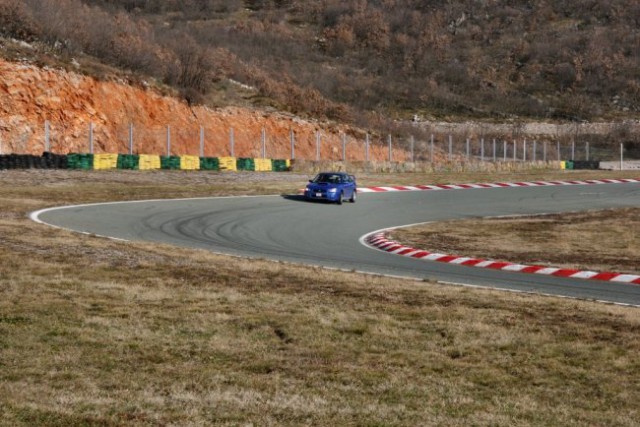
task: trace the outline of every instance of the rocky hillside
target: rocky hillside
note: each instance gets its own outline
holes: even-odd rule
[[[134,151],[138,153],[163,154],[167,153],[167,126],[170,131],[170,149],[172,154],[182,155],[187,154],[198,155],[200,151],[200,128],[204,133],[205,156],[230,156],[232,131],[234,154],[239,157],[258,157],[261,153],[261,135],[264,128],[267,145],[267,156],[274,158],[290,158],[290,132],[295,134],[295,153],[300,158],[314,159],[316,154],[316,132],[321,132],[322,157],[340,159],[342,134],[346,133],[349,144],[364,140],[364,135],[354,129],[327,123],[300,119],[292,115],[242,108],[227,108],[213,109],[202,106],[191,106],[175,97],[163,96],[154,90],[135,87],[122,82],[98,80],[71,72],[20,63],[0,61],[0,152],[40,154],[45,150],[45,122],[49,121],[49,142],[51,150],[58,153],[89,152],[89,127],[93,124],[94,152],[129,152],[129,128],[133,125]],[[389,153],[381,146],[372,146],[370,156],[383,159]],[[364,156],[364,150],[348,150],[350,160],[361,160]],[[404,159],[404,153],[397,149],[394,155],[399,160]]]

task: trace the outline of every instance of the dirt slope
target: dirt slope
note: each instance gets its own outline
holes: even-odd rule
[[[129,152],[129,125],[133,125],[133,152],[149,154],[165,154],[169,151],[173,155],[198,155],[200,151],[200,127],[204,133],[204,155],[209,156],[225,156],[231,154],[233,139],[233,154],[238,157],[260,157],[262,151],[261,132],[265,129],[267,158],[291,158],[290,130],[296,134],[295,158],[316,158],[316,131],[321,133],[321,157],[338,160],[342,157],[342,132],[352,135],[359,134],[355,130],[335,125],[303,120],[290,115],[237,108],[211,109],[204,107],[191,107],[176,98],[163,96],[152,90],[130,86],[121,82],[101,81],[75,73],[0,60],[0,153],[41,154],[45,149],[45,121],[49,122],[49,148],[55,153],[89,152],[89,128],[92,123],[94,152]],[[360,137],[348,136],[347,159],[352,160],[364,159],[363,137],[361,132]],[[372,159],[388,159],[388,150],[383,145],[371,148],[370,155]],[[394,149],[394,160],[404,160],[405,153]]]

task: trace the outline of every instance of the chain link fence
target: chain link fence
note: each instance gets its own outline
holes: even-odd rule
[[[267,128],[252,130],[231,128],[212,131],[204,127],[182,128],[167,126],[142,127],[132,124],[106,129],[90,124],[83,132],[44,123],[41,141],[34,141],[25,133],[14,136],[11,144],[6,143],[7,135],[0,137],[0,154],[14,154],[50,152],[59,154],[76,153],[106,153],[155,154],[167,156],[238,157],[343,162],[404,162],[447,163],[586,161],[600,162],[610,169],[629,169],[640,168],[640,142],[631,135],[621,142],[600,135],[590,140],[586,136],[577,140],[544,138],[539,139],[492,137],[468,137],[450,133],[433,133],[399,138],[371,133],[356,136],[343,133],[315,132],[272,132]],[[10,145],[15,150],[7,150]]]

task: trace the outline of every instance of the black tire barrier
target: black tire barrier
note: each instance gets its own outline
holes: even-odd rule
[[[68,166],[67,161],[67,155],[59,155],[48,152],[43,152],[42,156],[44,163],[45,168],[50,169],[67,169]]]

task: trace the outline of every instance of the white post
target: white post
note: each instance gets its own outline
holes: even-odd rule
[[[204,157],[204,128],[202,125],[200,128],[200,157]]]
[[[535,163],[537,156],[537,152],[536,154],[537,148],[537,142],[535,139],[533,142],[533,160]]]
[[[471,160],[470,159],[470,141],[468,137],[466,140],[466,153],[467,161]]]
[[[370,142],[369,138],[369,134],[367,132],[365,140],[365,161],[369,162],[369,146]]]
[[[392,138],[390,134],[388,136],[388,140],[389,158],[389,162],[393,161],[392,160]]]
[[[481,138],[481,161],[484,162],[484,138]]]
[[[492,142],[493,144],[493,162],[495,163],[497,159],[496,154],[496,142],[495,137]]]
[[[620,146],[620,171],[624,170],[623,165],[624,160],[623,159],[623,152],[624,148],[623,147],[623,143],[621,143]]]
[[[527,152],[526,148],[527,146],[527,142],[525,138],[523,141],[523,162],[526,162],[527,158]]]
[[[346,162],[346,135],[344,132],[342,135],[342,161],[345,162]]]
[[[261,133],[261,149],[262,159],[265,159],[266,157],[266,132],[265,128],[262,128]]]
[[[589,142],[586,142],[586,148],[585,146],[586,152],[586,160],[589,161],[590,154],[589,151]]]
[[[452,140],[452,136],[450,133],[449,138],[449,160],[452,160],[452,148],[453,150],[452,144],[453,144]]]
[[[166,132],[166,138],[167,152],[167,156],[168,158],[171,154],[171,138],[170,125],[167,125]]]
[[[92,154],[94,153],[93,134],[93,124],[94,123],[90,122],[89,127],[89,153]]]
[[[561,154],[560,143],[558,139],[557,144],[557,160],[560,161],[561,159]]]
[[[290,136],[291,152],[291,160],[295,159],[295,139],[294,132],[291,128],[290,132]]]
[[[229,135],[230,147],[230,157],[235,157],[234,148],[235,143],[234,138],[234,130],[231,126]]]
[[[430,163],[433,163],[434,145],[434,136],[432,133],[430,136]]]
[[[320,149],[321,139],[320,132],[318,131],[316,131],[316,160],[319,161],[320,161]]]
[[[133,125],[134,124],[130,123],[129,130],[129,154],[132,155],[133,153]]]
[[[515,139],[513,142],[514,146],[513,153],[513,161],[515,162],[517,159],[517,142]]]
[[[571,155],[571,159],[572,161],[575,160],[575,141],[573,140],[572,139]]]
[[[546,162],[547,160],[547,141],[544,141],[543,144],[543,161]]]
[[[50,124],[48,120],[46,121],[45,122],[45,150],[46,152],[50,152],[51,147],[50,146]]]
[[[503,140],[503,161],[506,162],[507,158],[507,144],[506,140]]]

